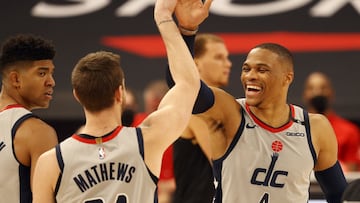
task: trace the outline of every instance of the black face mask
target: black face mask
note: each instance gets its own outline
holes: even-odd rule
[[[320,95],[318,96],[316,96],[311,99],[309,103],[310,103],[310,104],[316,111],[316,113],[324,114],[324,113],[329,107],[329,101],[327,97]]]

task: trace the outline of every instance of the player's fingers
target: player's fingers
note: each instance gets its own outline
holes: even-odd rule
[[[204,7],[208,10],[209,10],[213,0],[205,0],[204,3]]]

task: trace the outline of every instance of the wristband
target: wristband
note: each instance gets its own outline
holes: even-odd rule
[[[197,28],[194,30],[189,30],[185,28],[181,27],[183,26],[178,26],[179,30],[180,30],[181,34],[189,36],[194,35],[198,32],[198,28]]]

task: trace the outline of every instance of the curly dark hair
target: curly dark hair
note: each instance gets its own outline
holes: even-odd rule
[[[40,36],[38,36],[31,34],[17,34],[19,35],[12,36],[6,39],[3,43],[1,49],[0,61],[0,65],[1,71],[9,65],[16,62],[25,61],[48,60],[46,59],[52,60],[54,57],[56,52],[53,43],[49,40],[45,39]]]

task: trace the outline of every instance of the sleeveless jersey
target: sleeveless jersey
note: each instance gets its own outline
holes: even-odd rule
[[[32,195],[30,187],[30,167],[21,164],[18,160],[15,154],[14,143],[13,143],[15,136],[17,130],[21,123],[26,119],[34,116],[33,114],[22,106],[17,104],[15,105],[10,105],[8,106],[0,112],[0,127],[1,131],[0,136],[0,198],[1,196],[0,202],[23,203],[28,203],[32,202]]]
[[[288,123],[278,128],[272,128],[262,122],[253,115],[245,103],[245,99],[237,99],[242,107],[242,120],[238,131],[224,156],[219,159],[214,161],[214,171],[218,186],[214,202],[219,203],[291,203],[307,203],[309,198],[310,176],[316,161],[316,156],[311,139],[308,115],[306,111],[299,107],[293,105],[289,105],[291,115]]]
[[[156,188],[157,179],[149,170],[145,164],[144,159],[144,151],[142,134],[140,128],[124,127],[119,126],[112,132],[100,138],[96,138],[88,135],[81,134],[79,135],[75,134],[62,142],[56,146],[56,154],[61,172],[55,192],[57,203],[151,203],[157,202]]]
[[[175,191],[173,195],[173,203],[211,203],[213,199],[215,191],[214,184],[214,178],[211,164],[198,144],[193,144],[191,139],[180,138],[174,142],[173,147],[173,153],[174,173],[176,185]]]

